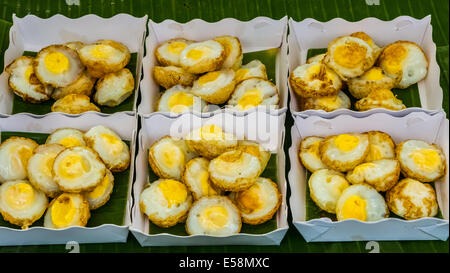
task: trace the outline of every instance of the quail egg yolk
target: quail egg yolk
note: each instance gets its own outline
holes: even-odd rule
[[[52,177],[52,175],[51,171],[53,167],[54,159],[55,158],[49,155],[47,156],[45,156],[39,163],[39,169],[41,173],[48,177]]]
[[[258,185],[253,185],[248,189],[241,192],[237,195],[237,200],[241,206],[250,211],[251,212],[257,211],[257,210],[261,209],[263,205],[260,198],[261,193],[260,189]]]
[[[437,151],[429,149],[419,149],[417,150],[416,150],[411,153],[411,157],[416,165],[418,165],[420,169],[426,172],[431,172],[435,171],[439,167],[441,159],[439,154]]]
[[[27,82],[30,82],[30,78],[31,76],[34,72],[34,70],[32,66],[29,66],[25,71],[25,78]]]
[[[359,142],[359,138],[355,136],[347,134],[343,134],[337,136],[334,141],[335,144],[338,149],[345,152],[348,152],[354,149],[358,146]]]
[[[245,77],[249,70],[244,68],[242,68],[237,70],[235,75],[237,83],[238,82],[239,82]]]
[[[116,155],[122,152],[123,148],[123,144],[121,140],[114,136],[109,134],[101,134],[101,137],[106,144],[109,152],[113,155]]]
[[[315,142],[311,145],[307,149],[310,154],[314,155],[314,157],[319,158],[320,158],[319,153],[319,151],[320,141],[317,141]]]
[[[361,164],[354,168],[354,172],[360,172],[365,170],[371,168],[375,167],[375,164],[371,163],[363,163],[365,164]]]
[[[170,53],[178,55],[183,51],[186,46],[186,44],[182,42],[173,42],[169,44],[167,48]]]
[[[343,219],[358,219],[356,220],[366,221],[367,217],[366,210],[366,201],[360,197],[356,195],[353,195],[348,198],[345,202],[342,208],[342,215]]]
[[[56,199],[51,208],[51,218],[54,225],[57,226],[61,227],[68,226],[72,221],[76,213],[76,208],[72,200],[69,196],[62,195]]]
[[[59,143],[67,148],[77,146],[81,146],[82,144],[80,140],[78,138],[69,136],[70,137],[66,137],[60,140]]]
[[[182,162],[184,162],[184,154],[180,149],[178,146],[171,144],[167,144],[162,147],[162,153],[161,157],[162,163],[166,166],[170,168],[181,165]]]
[[[185,110],[187,106],[188,107],[189,107],[194,104],[193,103],[193,96],[184,92],[177,92],[170,97],[168,101],[168,105],[172,112],[179,113]]]
[[[32,150],[26,146],[14,146],[11,150],[11,154],[13,155],[11,158],[11,163],[13,168],[18,168],[18,169],[22,168],[26,168],[29,159],[32,155]]]
[[[252,155],[256,157],[260,157],[260,151],[258,146],[249,145],[247,146],[242,146],[242,151],[243,151]]]
[[[339,101],[337,96],[327,96],[329,97],[324,97],[318,98],[318,102],[322,103],[324,105],[331,107],[337,107]]]
[[[96,58],[101,59],[105,59],[111,57],[114,53],[115,49],[112,47],[107,45],[99,44],[100,45],[95,45],[91,50],[91,54]]]
[[[176,205],[180,204],[186,200],[187,196],[187,191],[185,185],[175,180],[174,180],[169,179],[162,182],[158,185],[159,190],[161,191],[168,204],[169,209],[170,208],[174,205]]]
[[[200,85],[203,85],[216,80],[220,75],[220,71],[213,71],[215,72],[210,72],[200,77],[198,81]]]
[[[203,210],[200,214],[200,224],[207,229],[214,230],[219,229],[223,227],[227,224],[229,216],[227,209],[224,207],[219,205],[215,205],[215,206],[208,207]]]
[[[378,68],[373,68],[368,71],[365,75],[365,78],[370,81],[376,81],[381,80],[385,77],[384,76],[382,72],[382,69],[377,67]]]
[[[203,170],[198,174],[197,178],[200,182],[202,191],[202,193],[209,196],[210,195],[214,195],[218,193],[211,187],[211,186],[209,182],[209,175],[208,171]]]
[[[224,136],[223,132],[221,128],[215,125],[208,125],[201,128],[201,138],[205,140],[222,140]]]
[[[251,89],[244,93],[242,97],[238,100],[238,105],[239,105],[241,109],[246,110],[250,108],[254,107],[258,105],[262,102],[262,95],[260,90],[258,89]]]
[[[30,185],[26,183],[18,183],[16,184],[11,186],[7,189],[5,194],[6,198],[5,198],[8,205],[12,208],[18,210],[22,210],[27,208],[33,203],[34,199],[34,191],[31,185]]]
[[[205,57],[209,56],[211,49],[207,47],[198,47],[200,48],[196,48],[189,50],[189,51],[186,55],[187,58],[194,60],[198,60],[204,57]]]
[[[348,44],[342,45],[336,47],[333,53],[333,58],[338,65],[348,68],[355,68],[362,63],[367,53],[367,49],[357,43],[353,42],[349,42]]]
[[[363,40],[371,46],[373,45],[373,40],[366,34],[362,32],[356,32],[358,33],[354,33],[350,36],[356,37]]]
[[[389,74],[395,74],[399,73],[402,69],[402,63],[405,58],[407,54],[407,49],[401,45],[392,45],[384,51],[385,59],[385,65],[384,67]]]
[[[370,148],[370,152],[369,153],[368,158],[370,158],[370,160],[377,160],[382,159],[382,154],[380,150],[377,146],[373,144],[369,144]]]
[[[59,174],[63,177],[69,179],[74,179],[79,177],[90,171],[91,167],[89,162],[83,156],[76,154],[70,154],[72,155],[68,155],[62,159],[58,166]]]
[[[44,59],[44,63],[47,70],[54,74],[61,74],[65,72],[69,69],[70,65],[69,59],[63,54],[63,53],[55,51],[57,52],[52,52],[45,55]]]
[[[235,172],[237,167],[244,161],[243,154],[242,152],[237,152],[233,153],[223,154],[220,156],[221,160],[217,167],[218,174],[219,173],[225,175],[229,175],[231,171],[232,172]]]
[[[108,186],[110,182],[109,176],[107,175],[105,175],[105,176],[102,180],[99,185],[94,188],[94,190],[88,193],[88,197],[92,199],[95,199],[103,195]]]

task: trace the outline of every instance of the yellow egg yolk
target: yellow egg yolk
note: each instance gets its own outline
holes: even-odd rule
[[[76,208],[72,199],[69,195],[63,194],[56,199],[52,205],[51,210],[51,218],[54,225],[58,227],[65,227],[69,225],[72,221],[76,213],[77,208]]]
[[[198,79],[198,83],[201,85],[203,85],[210,82],[214,81],[220,76],[221,72],[219,71],[213,71],[215,72],[210,72],[202,76]]]
[[[52,170],[55,157],[55,155],[47,155],[41,159],[39,163],[39,169],[41,174],[43,174],[48,177],[52,177],[52,175],[51,170]]]
[[[230,153],[220,155],[220,161],[218,161],[217,167],[217,171],[219,174],[226,175],[236,172],[236,169],[241,167],[242,169],[242,165],[244,162],[244,153],[240,151],[236,152]]]
[[[120,154],[123,150],[124,147],[122,146],[124,145],[122,141],[116,137],[112,135],[108,134],[101,134],[100,136],[102,140],[106,143],[106,146],[110,154],[115,155],[116,155]]]
[[[353,172],[361,172],[366,170],[367,169],[374,168],[376,165],[372,163],[363,163],[365,164],[361,164],[356,167],[355,167]]]
[[[373,144],[369,144],[369,153],[366,160],[372,160],[370,161],[379,160],[383,158],[380,148],[377,146]]]
[[[158,185],[159,190],[161,191],[168,204],[169,209],[170,208],[174,205],[177,205],[182,203],[186,200],[187,196],[187,191],[185,185],[175,180],[167,179],[169,180],[165,180]]]
[[[406,58],[408,51],[403,45],[399,44],[393,44],[384,50],[383,55],[384,70],[386,68],[386,72],[390,74],[396,74],[401,72],[402,70],[402,64],[404,59]]]
[[[105,175],[105,176],[102,180],[99,185],[94,188],[94,190],[88,193],[88,197],[91,199],[95,199],[98,198],[104,194],[110,183],[110,180],[109,175]]]
[[[238,207],[243,207],[244,211],[248,212],[246,213],[251,213],[258,210],[262,208],[263,204],[263,203],[260,197],[261,197],[261,191],[259,186],[258,185],[254,185],[250,187],[250,188],[240,192],[237,195],[237,202],[238,200],[240,206]]]
[[[242,69],[238,69],[235,74],[236,82],[239,82],[243,80],[246,76],[246,75],[249,71],[249,69],[241,68]]]
[[[239,105],[241,109],[246,110],[254,107],[260,104],[263,100],[261,92],[259,89],[251,89],[244,93],[240,99],[238,101],[238,105]]]
[[[211,206],[204,209],[200,214],[199,220],[201,225],[207,229],[214,230],[219,229],[224,227],[228,222],[229,215],[227,210],[225,207],[218,205],[214,205],[216,206]]]
[[[194,100],[193,95],[183,92],[176,92],[170,97],[168,101],[168,105],[171,111],[177,113],[179,113],[185,111],[187,107],[189,107],[194,104],[193,103]]]
[[[178,146],[172,144],[172,143],[168,143],[161,147],[162,152],[161,157],[162,163],[167,167],[171,168],[177,166],[181,165],[183,164],[185,159],[184,154],[180,149]]]
[[[88,160],[82,156],[77,154],[71,154],[64,157],[59,164],[58,168],[58,172],[63,178],[70,179],[74,179],[84,175],[84,174],[89,172],[91,168],[91,166]]]
[[[326,97],[319,97],[317,100],[317,102],[323,105],[325,105],[331,107],[337,107],[339,103],[339,101],[338,96],[328,96]]]
[[[373,45],[373,41],[366,33],[362,32],[358,32],[354,33],[350,36],[358,38],[363,40],[371,46]]]
[[[353,195],[348,198],[344,203],[343,207],[342,208],[342,218],[345,219],[356,219],[362,221],[366,221],[367,217],[366,210],[366,206],[367,204],[365,200],[360,197],[356,195]]]
[[[345,152],[348,152],[354,149],[358,146],[359,142],[359,138],[355,136],[347,134],[341,134],[336,137],[334,141],[335,144],[338,149]]]
[[[416,165],[423,171],[428,172],[432,172],[437,170],[440,165],[441,159],[441,158],[438,152],[434,150],[430,149],[418,149],[413,151],[410,155]]]
[[[70,65],[69,59],[62,53],[57,51],[49,53],[44,56],[44,63],[47,70],[54,74],[60,74],[65,72],[69,69]]]
[[[185,49],[186,45],[184,42],[173,42],[169,44],[168,47],[167,46],[169,52],[173,54],[178,55]]]
[[[30,78],[31,76],[34,72],[33,66],[29,66],[25,71],[25,78],[27,82],[30,82]]]
[[[115,49],[108,45],[100,44],[92,47],[91,52],[92,56],[99,59],[105,59],[111,57],[114,53]]]
[[[381,68],[377,67],[375,67],[371,69],[364,74],[364,78],[367,80],[372,81],[378,81],[383,79],[384,77],[383,73]]]
[[[307,152],[311,154],[316,158],[320,158],[319,152],[320,142],[322,141],[317,141],[315,142],[311,145],[309,146],[307,150],[309,151]]]
[[[32,204],[34,200],[35,196],[35,192],[31,185],[24,183],[18,183],[9,187],[8,187],[5,193],[5,199],[7,204],[12,208],[16,210],[23,210],[29,208]]]
[[[204,170],[202,170],[197,176],[197,178],[200,182],[203,195],[209,196],[217,194],[217,192],[212,188],[210,183],[209,180],[209,175],[208,171]]]
[[[341,66],[348,68],[355,68],[362,64],[366,56],[367,51],[366,47],[362,46],[355,42],[348,42],[347,44],[338,46],[335,49],[333,53],[333,58],[336,63]]]
[[[33,152],[32,151],[29,147],[20,145],[18,145],[13,147],[10,151],[11,157],[11,164],[14,169],[22,169],[27,167],[28,161],[30,157],[31,157]]]
[[[206,140],[223,140],[224,138],[224,134],[221,128],[215,125],[206,125],[201,128],[201,133],[200,131],[201,137],[200,135],[201,139]]]
[[[248,153],[256,157],[260,157],[261,156],[259,146],[247,145],[243,145],[245,146],[240,146],[239,149],[244,152]]]
[[[189,50],[187,53],[186,56],[188,58],[196,61],[204,57],[208,57],[210,55],[211,49],[208,47],[200,47]]]
[[[225,52],[225,56],[228,56],[229,55],[231,50],[232,50],[232,45],[228,39],[226,38],[217,38],[219,39],[215,39],[223,46]]]
[[[79,139],[75,137],[70,136],[68,137],[62,138],[59,142],[59,143],[67,148],[77,146],[81,146],[82,144],[82,143]]]

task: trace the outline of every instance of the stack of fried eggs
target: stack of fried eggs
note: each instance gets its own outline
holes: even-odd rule
[[[294,92],[300,96],[302,110],[323,110],[328,112],[343,108],[351,109],[351,101],[349,96],[342,90],[346,89],[357,100],[354,105],[355,110],[364,111],[376,108],[383,108],[395,111],[401,110],[406,108],[402,101],[396,97],[392,91],[393,88],[404,89],[420,81],[426,77],[428,69],[428,60],[421,47],[413,42],[407,41],[397,41],[384,47],[379,47],[370,36],[363,32],[357,32],[346,36],[338,37],[329,44],[326,53],[317,55],[308,59],[306,63],[295,68],[291,73],[289,79],[290,85]]]
[[[163,112],[180,113],[188,111],[202,112],[210,109],[209,104],[228,107],[242,111],[261,105],[274,108],[278,107],[279,100],[278,89],[267,77],[265,64],[258,60],[254,60],[242,66],[243,53],[240,41],[237,37],[225,35],[210,40],[200,41],[195,41],[179,38],[168,40],[159,45],[155,50],[155,55],[159,65],[153,67],[153,76],[156,83],[166,89],[161,95],[156,106],[156,111]]]
[[[305,168],[312,173],[308,181],[310,196],[316,205],[322,210],[336,215],[337,220],[356,219],[362,221],[375,221],[388,217],[391,212],[405,219],[410,220],[436,216],[439,209],[435,191],[430,182],[435,182],[446,174],[446,160],[444,154],[439,146],[420,140],[408,139],[396,145],[388,134],[378,131],[370,131],[365,133],[349,133],[324,137],[316,136],[310,136],[303,139],[299,147],[299,158]]]
[[[69,42],[65,44],[51,45],[40,50],[35,57],[27,56],[22,56],[16,59],[6,67],[9,77],[8,83],[12,91],[26,102],[35,103],[40,103],[51,99],[55,100],[51,108],[52,112],[63,112],[71,114],[78,114],[88,111],[101,111],[97,105],[112,107],[118,106],[134,92],[134,77],[130,70],[125,67],[130,61],[130,51],[124,44],[110,40],[100,40],[90,44],[85,44],[81,42]],[[91,94],[95,103],[91,102]]]
[[[111,129],[102,125],[92,127],[86,132],[72,128],[62,128],[56,130],[48,136],[45,144],[40,145],[30,138],[12,136],[0,144],[0,213],[6,221],[26,229],[45,214],[43,227],[59,229],[74,226],[86,226],[92,211],[102,206],[110,199],[114,184],[114,177],[113,173],[125,171],[130,165],[130,151],[128,145]]]
[[[152,171],[160,177],[146,186],[140,195],[140,209],[149,219],[153,223],[161,227],[169,228],[179,223],[185,222],[185,230],[190,235],[200,235],[226,236],[240,233],[242,222],[252,225],[260,224],[270,220],[277,211],[281,203],[281,195],[275,182],[268,178],[260,177],[272,154],[256,142],[245,140],[237,140],[236,136],[225,132],[219,127],[215,125],[206,125],[192,131],[181,139],[165,136],[153,143],[148,152],[148,158]]]

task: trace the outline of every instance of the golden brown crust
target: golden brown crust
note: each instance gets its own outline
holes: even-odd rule
[[[90,102],[90,98],[88,96],[80,94],[69,94],[64,97],[54,102],[54,103],[51,107],[51,112],[62,112],[70,114],[80,114],[87,111],[93,111],[100,112],[100,109],[94,104]]]
[[[109,73],[105,75],[96,82],[95,86],[96,88],[96,92],[94,96],[94,100],[97,104],[112,107],[114,107],[120,104],[133,93],[134,89],[135,80],[130,70],[126,68],[124,68],[118,71]],[[120,89],[124,91],[120,97],[106,100],[107,101],[102,101],[101,97],[100,92],[109,92],[110,90],[103,91],[103,85],[107,85],[108,82],[116,80],[114,78],[126,79],[127,81],[125,85],[121,85]]]
[[[239,47],[238,45],[238,50],[239,52],[237,56],[238,56],[232,66],[228,67],[230,68],[234,70],[235,70],[239,69],[242,64],[243,55],[242,46],[239,38],[234,36],[226,35],[222,35],[224,36],[219,36],[213,39],[218,42],[223,46],[225,53],[225,57],[224,61],[227,59],[230,53],[229,49],[223,41],[224,40],[226,40],[226,38],[230,37],[237,40]]]
[[[201,74],[207,72],[219,70],[222,68],[223,63],[225,60],[225,50],[222,50],[221,55],[218,57],[214,59],[209,59],[199,62],[194,65],[187,65],[181,64],[181,67],[186,71],[193,74]]]
[[[117,164],[113,164],[102,159],[102,161],[105,165],[107,169],[108,169],[112,172],[120,172],[124,171],[128,168],[131,161],[131,156],[124,161]],[[83,138],[86,143],[86,145],[90,148],[95,151],[94,147],[95,143],[95,137],[87,137],[83,134]],[[128,154],[130,154],[130,150],[128,146],[124,141],[119,138],[122,142],[126,150],[127,149],[128,150]],[[97,156],[98,154],[101,159],[100,155],[96,152]]]
[[[388,190],[394,186],[397,183],[400,176],[400,167],[399,162],[397,166],[395,169],[394,173],[388,173],[381,177],[380,177],[374,181],[370,181],[365,178],[360,182],[355,180],[352,177],[353,172],[354,174],[354,169],[348,172],[346,176],[346,179],[352,184],[358,184],[365,183],[373,187],[379,192],[384,192]]]
[[[154,147],[158,144],[164,139],[171,139],[171,137],[167,135],[166,135],[153,143],[150,147],[148,151],[148,161],[152,170],[158,177],[168,179],[175,179],[173,178],[179,179],[179,177],[174,177],[169,174],[165,172],[160,168],[159,167],[157,162],[158,162],[157,158],[154,155]],[[185,164],[184,163],[183,168],[183,169],[181,173],[183,173],[185,168]]]
[[[153,76],[157,84],[164,87],[166,90],[176,85],[191,86],[196,79],[196,75],[189,73],[178,67],[171,66],[173,67],[154,66],[153,71]]]
[[[89,207],[89,203],[85,195],[81,193],[62,193],[56,197],[50,202],[48,206],[47,211],[48,212],[50,211],[52,206],[54,203],[61,195],[66,194],[70,194],[79,195],[82,200],[80,206],[81,209],[77,208],[80,215],[79,217],[79,221],[80,223],[76,225],[79,226],[86,226],[87,223],[90,218],[91,215]]]
[[[155,56],[159,64],[160,64],[163,66],[176,66],[180,67],[180,63],[178,62],[174,62],[170,60],[163,57],[159,52],[159,48],[164,45],[167,44],[169,44],[173,42],[179,41],[183,42],[187,45],[188,45],[194,42],[193,40],[189,40],[181,38],[174,38],[161,43],[155,50]]]
[[[22,229],[26,229],[36,221],[40,219],[45,212],[46,211],[44,208],[40,214],[36,215],[30,219],[20,219],[16,218],[10,214],[0,209],[0,214],[3,216],[4,220],[12,224],[19,226],[21,226]]]
[[[76,81],[69,85],[65,87],[61,87],[54,90],[51,96],[54,100],[57,100],[69,94],[82,94],[87,96],[91,96],[92,92],[95,82],[95,78],[94,78],[85,70],[82,74]]]
[[[308,82],[301,79],[295,77],[293,72],[290,73],[289,78],[289,82],[294,92],[298,95],[305,98],[313,98],[325,96],[336,96],[342,87],[342,82],[335,88],[332,80],[325,76],[327,74],[322,70],[326,69],[324,65],[320,73],[314,76],[318,78],[322,81],[320,89],[316,90],[312,88],[308,88]]]
[[[233,79],[230,83],[215,92],[211,94],[197,94],[194,89],[192,93],[200,97],[204,100],[209,103],[216,104],[222,104],[226,102],[230,97],[235,89],[236,88],[237,88],[235,80]]]
[[[237,178],[231,185],[230,183],[220,179],[213,176],[210,176],[211,180],[218,189],[225,191],[231,191],[236,192],[244,190],[248,188],[253,185],[256,181],[256,177],[252,178]]]

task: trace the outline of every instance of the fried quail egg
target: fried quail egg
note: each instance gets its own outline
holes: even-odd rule
[[[71,128],[61,128],[57,129],[53,132],[47,137],[46,144],[48,144],[55,143],[60,144],[67,148],[73,147],[76,146],[86,146],[86,142],[84,140],[84,133],[81,131],[77,129]]]
[[[252,61],[242,66],[236,71],[235,78],[236,84],[237,84],[245,80],[252,78],[258,78],[262,79],[267,80],[268,78],[265,65],[260,61],[258,60],[252,60]]]
[[[324,64],[315,62],[316,63],[311,63],[302,65],[295,68],[291,73],[289,77],[289,82],[294,92],[300,96],[306,98],[311,97],[330,96],[337,95],[339,91],[342,87],[342,82],[338,75]]]
[[[168,178],[179,180],[181,179],[183,171],[187,162],[194,157],[193,153],[189,151],[185,141],[182,139],[175,138],[170,136],[164,136],[159,140],[152,144],[149,150],[148,159],[151,167],[155,174],[162,178]]]
[[[344,134],[329,136],[327,137],[320,143],[319,150],[322,162],[330,168],[338,171],[345,172],[352,169],[364,161],[369,151],[369,139],[367,133],[347,133],[349,134]]]
[[[107,168],[113,172],[121,172],[127,169],[130,163],[130,150],[127,144],[122,140],[118,134],[109,128],[105,126],[101,125],[97,125],[88,130],[84,135],[84,139],[90,148],[97,152],[101,159],[105,164]]]
[[[323,139],[322,137],[310,136],[303,139],[300,144],[299,153],[299,157],[304,167],[311,172],[314,172],[321,169],[326,169],[327,167],[322,161],[320,157],[319,148],[320,144]]]
[[[369,137],[369,152],[364,162],[368,162],[376,160],[385,159],[395,159],[395,146],[394,142],[391,137],[387,134],[383,132],[377,131],[369,131],[367,133]]]
[[[421,140],[406,140],[397,145],[395,152],[396,152],[396,158],[399,160],[402,172],[407,176],[418,180],[422,182],[431,182],[436,180],[445,175],[446,169],[446,161],[445,156],[440,147],[434,144],[430,144]]]
[[[181,66],[180,59],[181,52],[185,49],[187,45],[188,45],[194,42],[189,40],[178,38],[172,39],[165,42],[158,46],[155,51],[155,55],[157,60],[161,65],[166,66]]]
[[[219,70],[222,66],[225,59],[225,55],[226,53],[223,46],[219,42],[212,40],[205,41],[192,43],[186,46],[179,56],[180,60],[181,67],[188,72],[195,74],[199,74],[207,72]]]
[[[51,112],[62,112],[70,114],[80,114],[89,111],[93,111],[100,112],[100,109],[94,104],[90,102],[90,97],[83,94],[69,94],[59,99],[54,102],[54,103],[51,107]]]
[[[44,193],[36,189],[26,180],[13,180],[5,183],[0,186],[0,212],[4,219],[12,224],[20,226],[25,229],[43,216],[48,204],[48,199]]]
[[[34,149],[39,145],[33,140],[28,138],[14,136],[9,138],[5,141],[0,144],[0,182],[2,183],[11,180],[21,180],[27,178],[27,168],[28,162],[33,153]]]
[[[350,36],[342,36],[331,42],[328,46],[328,50],[324,58],[323,62],[335,71],[344,81],[361,75],[373,66],[378,56],[378,52],[373,49],[367,42],[359,38]]]
[[[119,71],[107,74],[98,80],[96,84],[96,91],[94,96],[94,100],[97,104],[112,107],[114,107],[120,104],[124,101],[130,96],[131,96],[134,90],[134,78],[132,74],[129,69],[124,68]]]
[[[50,85],[54,87],[62,87],[70,85],[80,77],[83,72],[84,67],[76,51],[64,45],[51,45],[40,50],[34,60],[34,70],[37,77],[42,84]]]
[[[327,169],[321,169],[315,172],[309,177],[308,184],[311,198],[319,208],[330,213],[336,214],[336,206],[340,196],[344,190],[350,186],[350,185],[343,174],[339,172],[333,170]]]
[[[235,74],[234,70],[230,69],[225,69],[217,71],[209,72],[203,75],[196,80],[193,84],[191,92],[195,95],[201,97],[206,101],[213,104],[222,104],[226,102],[230,97],[234,90],[236,84],[234,78],[235,78]]]
[[[51,96],[54,100],[57,100],[64,97],[69,94],[82,94],[88,96],[92,95],[93,86],[94,88],[95,78],[91,77],[85,70],[80,77],[78,79],[68,86],[55,88]]]
[[[354,219],[362,221],[376,221],[389,217],[389,210],[383,196],[376,191],[373,187],[365,184],[360,184],[356,185],[352,185],[344,190],[338,200],[336,207],[336,212],[337,220],[340,221],[348,219]]]
[[[205,158],[201,157],[191,159],[186,165],[182,177],[182,181],[188,188],[192,194],[195,200],[197,200],[204,196],[222,195],[222,191],[216,188],[211,181],[209,177],[208,167],[209,165],[209,160]]]
[[[62,145],[54,143],[52,144],[48,144],[40,145],[34,150],[34,154],[30,158],[27,166],[28,178],[31,184],[37,189],[43,192],[50,197],[55,197],[60,191],[57,183],[53,179],[52,171],[53,165],[54,160],[59,153],[66,148]]]
[[[159,180],[152,182],[149,187],[145,188],[140,195],[139,203],[141,212],[148,216],[149,220],[161,227],[170,227],[184,221],[192,204],[192,197],[185,184],[182,183],[176,180],[168,179],[159,179]]]
[[[223,131],[221,127],[211,124],[193,130],[184,137],[189,148],[197,154],[204,157],[210,159],[214,158],[218,156],[224,152],[234,148],[238,145],[238,142],[236,136],[230,133]]]
[[[388,76],[395,78],[397,81],[396,87],[401,88],[406,88],[420,81],[426,77],[428,69],[428,61],[421,47],[412,42],[406,41],[398,41],[385,47],[378,60],[378,64]]]
[[[66,46],[76,51],[77,51],[85,45],[83,42],[79,41],[70,41],[72,42],[68,42],[64,44]]]
[[[240,211],[242,219],[242,222],[253,225],[261,224],[270,220],[277,211],[281,203],[281,196],[276,183],[267,178],[258,177],[255,184],[254,184],[249,188],[239,192],[231,192],[230,198],[235,204]]]
[[[358,99],[364,98],[364,97],[368,96],[370,92],[376,89],[390,89],[394,88],[396,84],[396,80],[386,75],[380,67],[373,67],[367,71],[363,74],[361,76],[349,79],[347,83],[349,92],[351,93],[351,95]]]
[[[227,104],[235,109],[240,111],[244,111],[261,105],[268,107],[278,108],[279,96],[277,87],[269,81],[261,79],[256,78],[252,78],[243,81],[237,85]]]
[[[373,40],[369,35],[364,32],[357,32],[350,34],[351,37],[355,37],[363,40],[372,47],[373,51],[374,49],[375,58],[379,58],[378,57],[381,52],[381,49]]]
[[[117,72],[121,70],[128,64],[131,55],[128,47],[123,44],[122,43],[110,40],[100,40],[92,44],[87,44],[82,47],[78,50],[78,53],[82,62],[86,67],[89,74],[95,78],[100,78],[104,76],[109,73]]]
[[[114,186],[114,177],[110,170],[106,169],[106,173],[104,177],[98,186],[97,186],[91,191],[86,193],[86,194],[89,204],[90,211],[98,208],[102,206],[110,199],[110,195],[112,194]]]
[[[352,170],[347,173],[346,177],[349,182],[353,184],[360,184],[365,183],[370,185],[380,192],[386,191],[393,187],[398,181],[400,174],[400,166],[399,162],[395,159],[382,159],[364,163],[357,166]]]
[[[386,193],[386,201],[389,208],[395,214],[408,220],[412,220],[427,217],[433,217],[438,213],[439,209],[435,191],[432,186],[410,178],[405,178],[400,181]]]
[[[48,208],[44,218],[44,227],[48,228],[59,229],[67,228],[73,226],[86,226],[87,223],[91,215],[89,208],[89,202],[84,194],[76,193],[65,193],[67,192],[61,194],[56,198],[51,201]]]
[[[51,86],[42,84],[38,79],[35,74],[33,66],[33,62],[34,58],[26,56],[21,56],[13,61],[12,63],[5,68],[5,72],[9,73],[8,84],[13,92],[24,100],[33,103],[37,103],[48,100],[53,90]]]
[[[304,98],[302,106],[303,106],[303,110],[311,110],[309,109],[318,110],[323,110],[329,112],[334,111],[340,109],[350,109],[351,105],[350,99],[343,91],[339,91],[336,96],[328,96],[313,98]]]
[[[239,38],[233,36],[225,35],[224,36],[220,36],[213,39],[218,42],[224,47],[225,55],[225,59],[222,66],[224,68],[230,68],[234,70],[237,70],[242,65],[243,53],[241,44]]]
[[[166,89],[170,88],[177,85],[188,86],[192,86],[195,79],[196,79],[196,75],[190,73],[186,71],[179,67],[173,66],[153,66],[153,76],[157,84],[164,87]]]
[[[187,233],[191,235],[201,235],[224,236],[228,236],[239,233],[242,225],[240,212],[230,199],[224,196],[214,196],[206,197],[206,196],[194,202],[191,209],[188,214],[185,227]]]
[[[245,152],[255,156],[259,158],[261,165],[261,169],[260,173],[262,173],[265,169],[269,161],[271,156],[271,152],[267,150],[261,145],[258,142],[254,141],[245,140],[241,140],[238,142],[238,146],[234,149],[236,150]]]
[[[192,90],[188,87],[184,87],[180,85],[177,85],[163,92],[158,102],[157,107],[157,112],[170,112],[178,114],[184,112],[190,111],[199,112],[203,112],[207,104],[202,98],[194,95],[190,91]]]
[[[65,192],[69,192],[78,193],[84,191],[91,191],[101,182],[105,175],[106,168],[96,152],[88,147],[82,146],[74,146],[76,147],[67,148],[57,155],[54,161],[52,171],[53,179],[58,185],[61,190]]]
[[[398,111],[406,108],[402,101],[395,96],[391,90],[385,89],[373,89],[368,95],[368,96],[361,99],[355,103],[355,108],[360,111],[366,111],[372,109],[379,108],[383,108],[394,111]]]
[[[325,56],[325,53],[321,53],[323,54],[318,54],[307,59],[306,63],[308,64],[313,63],[321,63],[323,60]]]
[[[261,174],[261,163],[258,157],[248,153],[236,150],[232,150],[224,153],[211,160],[208,169],[211,181],[220,189],[227,191],[239,191],[248,188],[256,182],[256,178]]]

